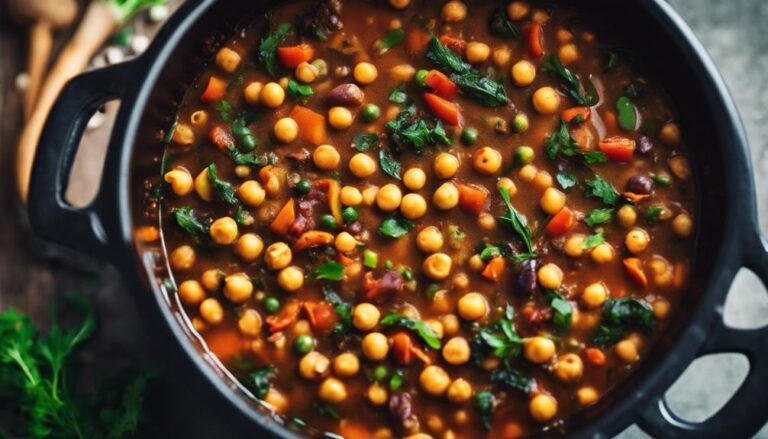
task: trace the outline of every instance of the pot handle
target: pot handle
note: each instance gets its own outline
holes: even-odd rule
[[[30,222],[34,231],[45,240],[76,249],[97,257],[106,253],[110,235],[104,228],[107,207],[101,189],[90,204],[84,207],[75,207],[66,201],[65,193],[79,143],[89,119],[100,106],[109,101],[127,96],[135,61],[129,61],[84,73],[72,79],[63,89],[49,114],[40,139],[30,180],[27,208]]]
[[[740,353],[746,356],[749,362],[749,371],[744,381],[734,394],[721,409],[705,421],[697,423],[686,421],[675,415],[669,407],[663,395],[652,402],[641,415],[637,423],[645,432],[655,437],[674,438],[687,438],[752,437],[768,420],[768,411],[765,393],[768,386],[768,326],[752,329],[740,329],[731,327],[725,324],[720,310],[716,322],[699,354],[700,356],[719,353]],[[753,271],[768,288],[768,245],[758,232],[745,234],[751,237],[744,244],[745,251],[742,262],[743,266]]]

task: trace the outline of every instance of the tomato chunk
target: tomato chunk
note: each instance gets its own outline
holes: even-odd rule
[[[465,211],[474,215],[479,215],[484,209],[486,205],[488,194],[484,189],[472,185],[462,184],[458,184],[457,187],[459,191],[459,206]]]
[[[618,162],[628,162],[632,160],[635,149],[635,141],[624,137],[614,136],[602,140],[599,144],[599,148],[607,157],[610,160]]]
[[[303,62],[309,61],[314,56],[314,50],[309,44],[302,44],[301,45],[286,47],[279,47],[277,50],[277,56],[281,64],[287,67],[294,68]]]
[[[572,211],[566,207],[563,207],[558,213],[553,216],[546,226],[546,232],[551,236],[559,236],[569,231],[573,226],[575,222],[575,217]]]
[[[200,97],[202,101],[207,103],[217,101],[222,99],[226,91],[227,85],[227,81],[221,79],[214,76],[210,76],[207,86],[204,92]]]

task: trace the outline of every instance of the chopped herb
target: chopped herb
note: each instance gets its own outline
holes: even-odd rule
[[[531,393],[533,390],[533,379],[530,377],[517,370],[509,368],[498,368],[490,374],[490,381],[501,383],[513,389],[522,391],[527,394]]]
[[[655,320],[650,306],[644,301],[635,298],[625,297],[626,298],[608,299],[603,306],[601,325],[593,339],[594,344],[601,346],[607,346],[613,344],[622,337],[629,327],[636,327],[643,330],[649,330],[653,327]]]
[[[378,263],[378,254],[368,249],[365,249],[363,255],[363,264],[366,268],[375,269]]]
[[[273,366],[269,366],[256,370],[248,375],[249,380],[248,382],[249,386],[254,392],[254,396],[258,399],[263,400],[268,392],[271,385],[271,381],[275,373],[275,369]]]
[[[563,331],[569,331],[571,327],[573,309],[571,304],[565,297],[553,290],[546,291],[546,296],[550,303],[550,307],[553,312],[553,322],[557,328]]]
[[[383,236],[395,239],[399,238],[405,235],[414,227],[414,223],[402,217],[391,217],[383,220],[379,228],[379,233]]]
[[[501,224],[515,231],[524,244],[529,254],[534,254],[532,242],[532,233],[529,227],[528,228],[526,217],[518,212],[512,205],[508,191],[504,188],[499,188],[500,195],[508,210],[508,216],[502,216],[498,218]]]
[[[389,382],[390,392],[394,392],[401,388],[404,383],[404,371],[400,370],[396,370],[391,377]]]
[[[397,160],[393,158],[389,151],[384,149],[380,149],[378,154],[380,167],[383,172],[387,175],[397,180],[401,180],[402,178],[400,174],[401,172],[401,165]]]
[[[230,115],[232,108],[231,104],[226,100],[220,100],[214,103],[214,109],[219,112],[221,119],[226,122],[229,122],[231,116]]]
[[[491,33],[499,37],[516,38],[520,37],[520,31],[515,24],[511,21],[504,8],[499,8],[490,16],[489,25],[489,29]]]
[[[651,176],[654,182],[663,185],[668,185],[672,182],[671,181],[670,177],[667,175],[651,174]]]
[[[311,86],[306,84],[301,84],[296,81],[292,79],[288,81],[287,90],[290,95],[294,97],[302,100],[302,102],[306,102],[309,97],[313,96],[314,92]]]
[[[505,316],[491,324],[481,328],[472,340],[472,355],[476,363],[480,363],[487,354],[491,353],[508,365],[511,360],[520,356],[522,349],[523,342],[521,337],[517,334],[512,319],[514,316],[514,309],[509,305],[507,305]]]
[[[238,86],[243,84],[244,82],[244,77],[242,73],[238,71],[232,78],[228,83],[226,89],[227,92],[231,92],[233,90]]]
[[[163,137],[163,143],[166,147],[172,141],[173,137],[177,125],[178,124],[174,122],[174,123],[167,131]]]
[[[404,87],[401,83],[401,85],[395,88],[391,93],[388,98],[389,101],[394,103],[401,104],[405,103],[407,100],[407,95],[404,91]]]
[[[329,288],[323,288],[323,292],[325,300],[333,305],[336,313],[338,317],[338,321],[332,330],[332,334],[336,339],[340,338],[349,333],[352,329],[353,323],[352,307],[351,304],[345,301],[333,290]]]
[[[475,394],[474,399],[474,404],[480,413],[480,418],[485,430],[491,430],[492,426],[496,403],[496,399],[492,393],[488,391],[480,391]]]
[[[424,321],[411,319],[407,317],[399,315],[395,313],[389,313],[381,319],[380,324],[384,327],[398,327],[415,331],[426,344],[433,349],[440,349],[441,345],[439,337],[434,332],[428,324]]]
[[[593,180],[587,180],[585,183],[585,196],[589,198],[594,198],[601,199],[604,204],[612,206],[616,205],[619,199],[619,194],[611,184],[600,176],[596,176]]]
[[[380,144],[380,139],[377,133],[361,133],[354,136],[352,140],[351,147],[355,149],[360,152],[364,152],[370,149],[378,147]]]
[[[244,117],[239,117],[232,122],[232,132],[238,142],[240,149],[246,152],[251,152],[256,148],[257,142],[251,131],[248,127],[249,120]]]
[[[662,207],[656,206],[649,206],[645,212],[645,218],[646,222],[650,225],[655,225],[658,221],[663,211]]]
[[[448,137],[440,121],[435,122],[434,126],[430,127],[424,119],[418,117],[416,107],[411,105],[400,112],[395,120],[388,122],[385,127],[395,144],[399,147],[407,147],[413,150],[416,154],[421,155],[425,146],[430,145],[442,144],[449,145],[453,142],[452,138]]]
[[[589,165],[607,163],[607,158],[603,152],[599,151],[582,151],[577,142],[570,136],[566,122],[561,121],[559,129],[550,135],[545,141],[545,151],[550,160],[554,160],[560,155],[567,157],[582,156],[585,163]]]
[[[270,76],[275,77],[278,73],[278,66],[276,58],[277,49],[286,37],[292,30],[292,26],[288,23],[281,23],[277,28],[266,37],[261,40],[258,50],[258,58],[263,64]]]
[[[587,106],[592,106],[596,104],[598,99],[596,91],[593,85],[586,91],[577,77],[567,68],[563,65],[556,54],[552,54],[542,63],[542,70],[547,73],[558,78],[567,86],[569,95],[575,100],[578,105]]]
[[[391,48],[401,43],[405,38],[405,31],[402,29],[396,29],[391,31],[380,40],[378,40],[377,45],[380,49],[378,53],[383,54]]]
[[[340,281],[344,279],[344,265],[334,260],[330,260],[325,262],[318,267],[315,272],[316,279],[323,279],[327,280]]]
[[[601,230],[600,232],[591,235],[587,237],[584,241],[582,245],[582,250],[587,250],[595,247],[605,242],[604,234]]]
[[[556,176],[556,180],[563,190],[566,190],[576,185],[576,179],[575,175],[569,172],[565,171],[559,171]]]
[[[218,179],[216,165],[212,163],[208,167],[207,177],[212,187],[218,195],[221,200],[228,204],[235,206],[239,205],[240,203],[236,196],[236,192],[233,186],[228,182]]]
[[[500,248],[496,246],[486,246],[480,253],[480,258],[484,261],[488,261],[498,256],[502,256],[502,252]]]
[[[314,405],[320,415],[330,417],[336,420],[340,420],[343,418],[336,407],[328,403],[321,403],[319,402]]]
[[[581,153],[584,160],[587,165],[604,164],[608,162],[606,154],[601,151],[585,151]]]
[[[254,224],[254,219],[252,215],[242,204],[238,204],[235,211],[234,218],[236,222],[239,226],[246,226]]]
[[[236,165],[241,165],[250,166],[256,168],[260,168],[265,165],[265,161],[262,157],[257,157],[253,152],[247,153],[243,153],[239,151],[231,145],[227,147],[227,151],[230,156]]]
[[[614,209],[610,208],[599,208],[591,211],[586,217],[583,221],[590,227],[595,227],[596,225],[603,224],[607,222],[611,219]]]
[[[172,210],[174,218],[179,226],[188,233],[199,238],[204,237],[208,235],[208,228],[199,221],[196,217],[195,212],[192,208],[185,207]]]
[[[635,130],[637,122],[636,108],[628,96],[622,96],[616,101],[617,117],[619,125],[622,129],[629,131]]]

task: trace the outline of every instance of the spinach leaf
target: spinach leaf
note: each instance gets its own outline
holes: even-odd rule
[[[385,128],[395,144],[399,147],[406,147],[412,149],[417,155],[421,155],[425,146],[430,145],[442,144],[449,145],[454,141],[448,136],[439,120],[431,128],[424,119],[418,117],[416,107],[411,105],[401,111],[396,118],[385,125]]]
[[[401,180],[401,166],[399,162],[395,159],[392,156],[387,150],[381,149],[378,154],[380,169],[388,176],[397,180]]]
[[[520,37],[520,31],[510,19],[504,8],[499,8],[490,16],[489,23],[489,29],[491,33],[499,37],[516,38]]]
[[[569,331],[571,327],[573,309],[571,304],[565,297],[553,290],[547,290],[545,294],[550,303],[550,307],[553,312],[553,322],[556,327],[564,331]]]
[[[383,236],[395,239],[399,238],[405,235],[414,227],[414,223],[402,217],[395,216],[385,219],[381,224],[379,228],[379,233]]]
[[[258,369],[248,375],[248,386],[254,391],[254,396],[258,399],[263,400],[268,392],[271,385],[271,380],[274,378],[275,368],[272,366],[262,368]]]
[[[612,217],[614,210],[613,208],[601,208],[592,210],[585,218],[584,221],[589,227],[594,227],[597,225],[607,223]]]
[[[179,226],[188,233],[193,236],[199,238],[208,237],[208,228],[199,221],[196,217],[195,212],[192,208],[185,207],[172,210],[172,215]]]
[[[222,201],[228,204],[235,206],[239,205],[240,203],[236,196],[236,192],[233,186],[228,182],[218,179],[216,165],[213,163],[208,166],[208,169],[207,175],[212,187]]]
[[[325,262],[318,267],[315,272],[316,279],[323,279],[327,280],[340,281],[344,279],[344,265],[334,260],[330,260]]]
[[[529,376],[517,370],[509,368],[498,368],[490,374],[490,381],[501,383],[512,389],[519,390],[529,395],[533,390],[533,379]]]
[[[623,298],[608,299],[603,306],[601,326],[598,329],[597,334],[593,337],[593,341],[596,345],[603,346],[607,346],[613,344],[622,337],[629,327],[636,327],[643,330],[649,330],[653,327],[655,320],[651,307],[646,302],[639,299],[628,297]]]
[[[655,225],[658,221],[663,211],[662,207],[656,206],[649,206],[645,212],[645,218],[646,222],[650,225]]]
[[[496,399],[492,393],[488,391],[480,391],[475,394],[474,399],[474,404],[480,413],[480,418],[485,430],[491,430],[492,426],[495,408],[497,403]]]
[[[563,65],[556,54],[550,54],[542,64],[542,70],[547,73],[558,78],[567,86],[569,95],[575,100],[578,105],[585,106],[592,106],[596,104],[598,100],[597,92],[592,85],[587,91],[584,88],[577,77],[567,68]]]
[[[266,160],[260,157],[257,157],[254,152],[247,153],[243,153],[239,151],[233,146],[227,146],[227,151],[230,156],[236,165],[241,165],[250,166],[254,168],[261,168],[266,164]]]
[[[629,131],[635,130],[637,123],[636,107],[629,98],[625,96],[622,96],[616,101],[617,117],[619,125],[622,129]]]
[[[440,339],[426,322],[419,320],[415,320],[392,312],[383,317],[380,321],[380,323],[384,328],[391,327],[397,327],[411,330],[416,332],[419,336],[427,345],[433,349],[440,349],[441,345]]]
[[[434,63],[439,70],[463,74],[469,72],[472,68],[472,66],[462,61],[460,57],[454,52],[439,42],[439,41],[433,34],[427,46],[426,57]]]
[[[302,102],[306,102],[309,97],[313,96],[314,92],[311,86],[306,84],[301,84],[296,81],[292,79],[288,81],[287,90],[290,95],[296,98],[301,98]]]
[[[581,153],[584,161],[587,165],[604,164],[608,162],[606,154],[601,151],[585,151]]]
[[[270,76],[275,77],[278,73],[278,68],[276,56],[277,49],[286,37],[292,30],[292,26],[288,23],[280,23],[277,28],[266,37],[261,40],[258,50],[258,58],[262,63]]]
[[[354,136],[352,140],[351,146],[355,149],[360,152],[364,152],[370,149],[378,147],[380,144],[380,139],[377,133],[361,133]]]
[[[337,339],[341,338],[351,332],[353,325],[352,305],[344,300],[333,290],[329,288],[323,288],[324,299],[333,305],[339,320],[332,329],[332,336]]]
[[[508,210],[508,216],[502,216],[498,218],[499,222],[514,231],[523,242],[529,254],[535,254],[532,243],[532,232],[528,226],[526,217],[518,212],[512,205],[508,191],[504,188],[499,188],[500,195]]]
[[[556,174],[556,179],[563,190],[566,190],[576,185],[576,179],[575,175],[567,171],[561,171]]]
[[[481,328],[472,340],[472,356],[477,365],[483,360],[485,355],[492,354],[508,365],[511,360],[520,356],[522,349],[523,342],[521,337],[517,333],[512,320],[514,316],[514,309],[509,305],[507,305],[505,316],[491,324]]]
[[[619,199],[619,194],[611,184],[600,176],[596,176],[593,180],[587,180],[585,183],[585,196],[589,198],[596,198],[601,200],[605,205],[615,206]]]
[[[597,233],[589,236],[585,239],[582,245],[582,249],[587,250],[595,247],[605,242],[604,233],[601,231]]]

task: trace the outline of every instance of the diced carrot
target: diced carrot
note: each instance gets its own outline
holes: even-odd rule
[[[324,116],[305,107],[297,105],[290,112],[289,117],[293,119],[297,122],[302,139],[315,145],[320,145],[326,142],[326,124]]]
[[[458,86],[444,74],[442,72],[433,69],[428,72],[423,81],[441,97],[447,99],[452,99],[458,90]]]
[[[459,193],[459,206],[464,210],[474,215],[479,215],[486,206],[487,199],[488,195],[487,191],[479,187],[463,184],[458,184],[457,186]]]
[[[302,44],[295,46],[279,47],[277,50],[277,56],[281,64],[287,67],[294,68],[303,62],[309,61],[314,56],[314,50],[309,44]]]
[[[333,179],[321,179],[316,182],[316,187],[326,193],[331,213],[338,224],[343,224],[343,220],[341,212],[340,193],[340,185],[338,181]]]
[[[575,222],[575,217],[572,211],[568,207],[563,207],[559,212],[552,217],[546,226],[546,232],[551,236],[559,236],[569,231],[573,226]]]
[[[412,353],[411,349],[413,342],[411,335],[405,332],[399,332],[394,334],[392,340],[392,349],[393,357],[398,364],[405,365],[410,364],[412,357]]]
[[[199,98],[204,102],[212,102],[217,101],[222,99],[226,91],[227,86],[228,82],[222,79],[212,76],[209,79],[207,86],[204,92]]]
[[[632,202],[634,204],[636,204],[646,199],[650,198],[650,194],[638,194],[631,192],[623,192],[621,195],[625,198]]]
[[[295,201],[292,197],[285,204],[278,213],[270,225],[270,230],[275,233],[282,236],[287,235],[296,218],[295,205]]]
[[[626,258],[623,260],[623,264],[627,273],[631,279],[644,288],[647,288],[648,284],[647,276],[646,275],[642,268],[642,264],[639,258],[632,257],[630,258]]]
[[[218,328],[206,333],[206,337],[205,339],[208,349],[216,355],[216,357],[224,361],[228,360],[231,357],[242,353],[242,347],[243,345],[238,332],[234,331],[221,329]]]
[[[605,365],[606,361],[606,357],[601,349],[592,347],[585,350],[585,354],[588,362],[593,365],[597,366],[601,366]]]
[[[228,147],[235,145],[234,139],[232,135],[227,129],[222,126],[217,125],[212,128],[209,133],[209,137],[212,143],[214,143],[221,151],[226,151]]]
[[[430,365],[432,362],[431,358],[421,349],[414,345],[411,345],[411,353],[423,363],[423,365]]]
[[[618,128],[618,124],[616,116],[612,111],[605,111],[602,116],[603,121],[605,126],[608,130],[614,130]]]
[[[313,329],[319,332],[324,332],[331,329],[336,323],[337,319],[335,310],[333,305],[325,301],[321,301],[316,303],[304,302],[304,308],[307,313],[311,325]]]
[[[424,93],[424,99],[431,112],[437,117],[447,123],[456,126],[460,125],[460,114],[458,105],[440,97],[432,93]]]
[[[419,26],[412,26],[408,32],[407,37],[407,50],[410,55],[417,55],[423,53],[427,47],[431,37],[430,33],[426,31]]]
[[[635,141],[628,138],[617,136],[606,138],[599,142],[599,149],[606,155],[609,160],[620,162],[628,162],[632,160],[635,149]]]
[[[506,262],[505,258],[501,256],[497,256],[490,260],[481,274],[484,277],[494,282],[498,282],[503,274],[506,267]]]
[[[144,226],[137,228],[134,234],[137,240],[144,242],[154,242],[159,240],[160,236],[159,229],[154,226]]]
[[[333,244],[334,236],[327,232],[316,230],[312,230],[302,233],[293,246],[293,252],[299,252],[309,248]]]
[[[297,319],[302,307],[302,302],[295,300],[290,300],[286,303],[285,303],[279,313],[267,317],[266,322],[269,326],[269,331],[273,333],[284,329],[293,324]]]
[[[566,122],[569,123],[578,116],[582,117],[584,121],[589,120],[591,115],[591,111],[589,107],[574,107],[561,111],[561,119]]]
[[[542,37],[542,27],[540,23],[536,22],[530,22],[523,25],[523,31],[527,34],[529,42],[529,53],[532,58],[540,58],[544,53]]]
[[[347,266],[353,263],[354,261],[355,260],[349,257],[340,252],[337,252],[337,258],[338,262],[345,266]]]
[[[466,42],[462,39],[454,37],[447,35],[442,35],[439,39],[440,43],[461,56],[463,56],[466,49]]]
[[[519,438],[523,436],[523,430],[519,423],[515,422],[507,422],[504,426],[501,437],[503,439],[515,439]]]

